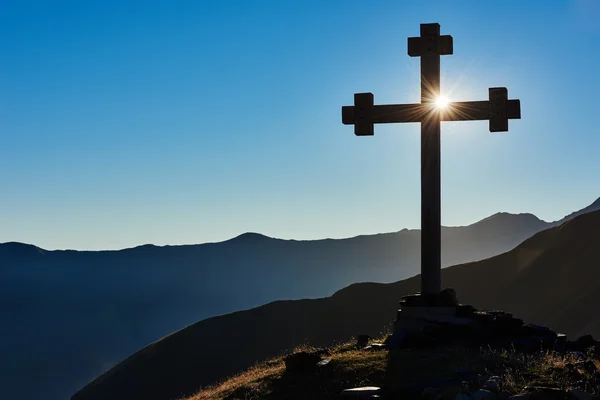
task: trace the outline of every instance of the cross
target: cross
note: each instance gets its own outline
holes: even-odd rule
[[[374,105],[373,93],[358,93],[354,95],[354,106],[342,106],[342,124],[354,125],[355,136],[369,136],[374,134],[374,124],[412,122],[421,122],[421,294],[427,296],[439,296],[441,289],[441,194],[440,139],[441,121],[489,120],[489,132],[508,131],[508,119],[520,119],[520,100],[508,100],[507,88],[489,88],[489,101],[453,102],[444,107],[435,107],[440,94],[440,56],[453,54],[453,38],[449,35],[440,36],[440,25],[436,23],[420,24],[420,37],[408,37],[408,55],[412,57],[420,57],[421,77],[421,102],[416,104]]]

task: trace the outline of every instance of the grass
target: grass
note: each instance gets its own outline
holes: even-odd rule
[[[329,373],[320,375],[312,373],[287,373],[285,369],[284,357],[279,357],[269,361],[258,364],[248,370],[230,378],[216,385],[201,389],[198,393],[184,400],[235,400],[276,399],[327,399],[337,394],[342,390],[349,387],[372,385],[378,386],[382,385],[387,363],[387,351],[372,351],[368,352],[355,349],[355,342],[348,342],[329,349],[331,355],[326,357],[331,359]],[[306,346],[295,348],[293,352],[310,351],[316,349]]]
[[[513,351],[501,351],[484,348],[480,349],[450,348],[397,350],[392,352],[357,350],[353,341],[329,349],[331,355],[326,357],[331,359],[329,372],[325,374],[311,373],[291,373],[286,371],[283,356],[259,364],[214,386],[203,388],[196,394],[183,400],[203,400],[308,399],[331,399],[344,389],[361,386],[383,386],[395,392],[408,384],[428,383],[433,379],[447,382],[456,377],[456,370],[469,370],[478,375],[479,385],[492,376],[500,376],[502,380],[502,390],[511,395],[522,393],[525,386],[544,386],[565,389],[582,389],[592,394],[600,395],[600,386],[588,384],[582,388],[581,380],[592,376],[576,363],[581,360],[575,354],[562,354],[548,351],[534,354],[524,354]],[[460,382],[445,384],[444,394],[453,399],[460,389]],[[293,352],[312,350],[309,346],[302,346]],[[577,373],[569,372],[569,363]],[[600,370],[600,362],[596,359],[594,363]]]
[[[505,363],[503,377],[505,390],[513,394],[520,393],[524,386],[540,386],[553,387],[567,390],[578,389],[586,391],[597,396],[600,395],[600,386],[597,384],[586,384],[585,381],[591,378],[592,374],[586,372],[582,366],[576,363],[581,360],[577,355],[571,354],[563,354],[548,351],[532,355],[514,354],[506,359],[510,362]],[[597,369],[600,369],[600,361],[597,359],[592,359]],[[569,373],[568,365],[573,366],[574,373]],[[584,381],[582,386],[581,381]]]

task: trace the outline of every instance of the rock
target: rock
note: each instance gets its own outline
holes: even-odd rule
[[[374,351],[387,350],[388,348],[389,347],[385,344],[381,343],[371,343],[363,348],[363,350],[368,351]]]
[[[596,346],[596,342],[592,336],[590,335],[586,335],[579,337],[574,343],[574,350],[575,350],[583,352],[587,351],[588,349]]]
[[[457,306],[456,312],[456,316],[458,317],[471,318],[476,311],[477,311],[473,306],[467,305],[462,305],[462,304]]]
[[[456,298],[456,292],[452,289],[445,289],[437,295],[428,295],[420,293],[412,294],[401,297],[400,304],[401,308],[405,306],[428,307],[440,307],[455,306],[457,305]]]
[[[558,333],[557,336],[553,349],[554,350],[560,352],[565,352],[567,348],[568,341],[567,340],[567,335],[562,333]]]
[[[331,360],[332,359],[323,359],[317,363],[316,368],[317,375],[318,375],[322,377],[326,377],[330,375],[333,371]]]
[[[482,388],[485,390],[498,394],[499,392],[499,386],[497,382],[493,380],[487,380],[489,381],[485,382]]]
[[[358,335],[357,340],[357,345],[356,343],[357,348],[363,348],[367,346],[370,339],[371,339],[369,335]]]
[[[567,393],[572,399],[581,400],[595,400],[596,398],[595,396],[582,390],[579,390],[576,389],[572,390],[568,390]]]
[[[487,390],[495,394],[498,394],[498,384],[494,381],[487,381],[487,382],[483,384],[482,389]]]
[[[372,344],[368,346],[365,349],[369,348],[369,350],[376,351],[382,350],[386,350],[387,348],[387,346],[385,344],[381,343],[372,343]]]
[[[317,364],[321,361],[323,353],[322,351],[306,352],[305,351],[292,354],[285,357],[285,362],[286,370],[292,372],[300,372],[315,371]]]
[[[542,326],[530,324],[523,325],[523,329],[531,338],[539,343],[541,343],[547,347],[554,346],[558,338],[557,334],[549,328]]]
[[[458,305],[457,295],[455,290],[451,288],[447,288],[443,290],[442,290],[440,294],[440,303],[446,305]]]
[[[320,361],[317,364],[317,366],[322,367],[328,365],[331,361],[331,359],[324,359]]]
[[[527,394],[521,394],[513,396],[512,396],[507,399],[509,400],[527,400],[529,399],[529,395]]]
[[[372,396],[380,394],[381,388],[372,386],[368,386],[366,387],[361,387],[349,389],[342,390],[340,394],[343,397],[351,398],[364,399],[373,398]]]
[[[488,379],[488,381],[484,383],[483,388],[484,389],[492,392],[496,394],[498,394],[501,389],[502,381],[503,381],[501,377],[497,376],[492,376],[492,377]]]
[[[557,337],[556,341],[559,343],[566,343],[567,341],[567,335],[563,333],[557,333]]]
[[[446,289],[436,296],[424,296],[420,294],[404,296],[401,301],[394,327],[395,334],[385,340],[389,349],[408,348],[429,348],[441,346],[464,345],[475,348],[490,346],[494,349],[516,350],[520,352],[533,353],[543,350],[554,350],[562,352],[586,345],[590,347],[595,346],[600,355],[600,342],[593,342],[593,338],[585,337],[578,339],[577,344],[568,341],[566,335],[557,333],[547,327],[523,323],[521,319],[515,318],[512,314],[500,311],[478,311],[471,306],[455,304],[456,294],[452,289]]]
[[[386,344],[389,349],[396,349],[400,348],[404,341],[408,333],[404,330],[398,330],[392,335],[388,336],[386,340]]]
[[[498,398],[497,394],[485,389],[479,389],[472,394],[471,399],[474,400],[495,400]]]

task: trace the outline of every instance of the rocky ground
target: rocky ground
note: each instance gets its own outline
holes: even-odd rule
[[[390,349],[384,341],[372,341],[365,336],[357,340],[328,349],[301,348],[288,355],[261,364],[218,385],[202,390],[186,400],[225,399],[334,399],[338,398],[373,399],[434,399],[438,400],[523,399],[595,399],[600,393],[600,346],[581,347],[590,344],[590,337],[574,342],[567,342],[571,348],[549,349],[524,352],[514,349],[449,345],[416,348],[410,347]]]
[[[600,343],[588,334],[573,341],[545,327],[525,323],[511,314],[500,311],[479,311],[470,306],[457,304],[453,290],[448,289],[432,299],[441,304],[429,304],[432,300],[419,295],[408,296],[402,301],[394,333],[383,340],[373,340],[365,335],[359,335],[354,341],[327,349],[297,349],[290,354],[259,365],[216,386],[204,389],[186,400],[225,399],[229,400],[276,399],[331,399],[338,398],[371,399],[489,400],[512,399],[516,400],[557,399],[581,400],[600,399]],[[432,313],[427,311],[434,306],[439,307]]]

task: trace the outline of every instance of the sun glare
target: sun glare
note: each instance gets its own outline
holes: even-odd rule
[[[445,96],[439,96],[436,101],[436,107],[439,108],[443,108],[447,107],[449,101],[447,97]]]

